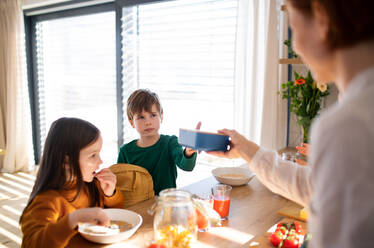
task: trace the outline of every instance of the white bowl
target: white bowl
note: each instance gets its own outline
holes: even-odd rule
[[[237,167],[223,167],[219,168],[212,169],[212,173],[216,180],[223,184],[225,184],[233,186],[238,186],[246,184],[253,178],[254,174],[248,169]]]
[[[127,239],[132,236],[141,225],[142,223],[142,217],[138,214],[132,211],[127,210],[123,209],[108,208],[103,210],[108,214],[110,220],[115,220],[124,221],[128,223],[132,224],[132,228],[126,231],[122,232],[113,233],[99,234],[90,233],[84,231],[88,224],[85,223],[79,224],[78,231],[83,237],[90,241],[103,244],[108,244],[118,242]]]

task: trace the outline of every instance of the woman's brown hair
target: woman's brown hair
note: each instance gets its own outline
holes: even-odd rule
[[[288,0],[292,6],[307,15],[313,16],[312,3],[317,2],[325,11],[329,18],[328,44],[331,49],[349,47],[361,42],[372,40],[374,39],[374,0],[295,0]]]

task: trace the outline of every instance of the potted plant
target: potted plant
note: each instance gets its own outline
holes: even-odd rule
[[[285,83],[281,84],[282,91],[277,93],[282,95],[282,99],[290,99],[289,111],[294,113],[297,117],[297,124],[301,126],[303,130],[303,142],[306,143],[308,142],[309,129],[313,119],[318,113],[321,107],[321,102],[322,98],[330,94],[328,90],[329,89],[328,85],[324,83],[319,83],[314,80],[312,76],[310,71],[308,71],[307,76],[303,76],[294,71],[294,76],[295,80]],[[288,46],[288,50],[292,57],[299,57],[292,49],[291,40],[287,40],[283,43]]]

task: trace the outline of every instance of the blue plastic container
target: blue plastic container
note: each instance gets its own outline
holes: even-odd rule
[[[203,131],[196,130],[180,129],[179,132],[179,138],[178,140],[180,145],[187,147],[197,150],[202,151],[227,151],[229,143],[229,136],[224,135],[216,133],[211,133]]]

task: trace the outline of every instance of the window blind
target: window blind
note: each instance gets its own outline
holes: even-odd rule
[[[213,131],[225,127],[233,127],[234,103],[234,84],[235,46],[238,0],[179,0],[140,5],[123,8],[122,28],[123,70],[123,98],[125,107],[128,96],[137,88],[149,88],[158,94],[164,108],[164,119],[161,130],[163,134],[178,134],[179,127],[194,128],[198,121],[203,121],[202,129]],[[124,134],[124,139],[127,143],[138,135],[125,121]]]
[[[104,143],[101,155],[104,162],[109,165],[114,163],[118,154],[117,141],[116,77],[115,30],[115,11],[41,21],[36,23],[35,40],[36,44],[37,78],[37,91],[39,102],[40,141],[42,145],[52,122],[61,117],[78,117],[91,122],[101,130]]]

